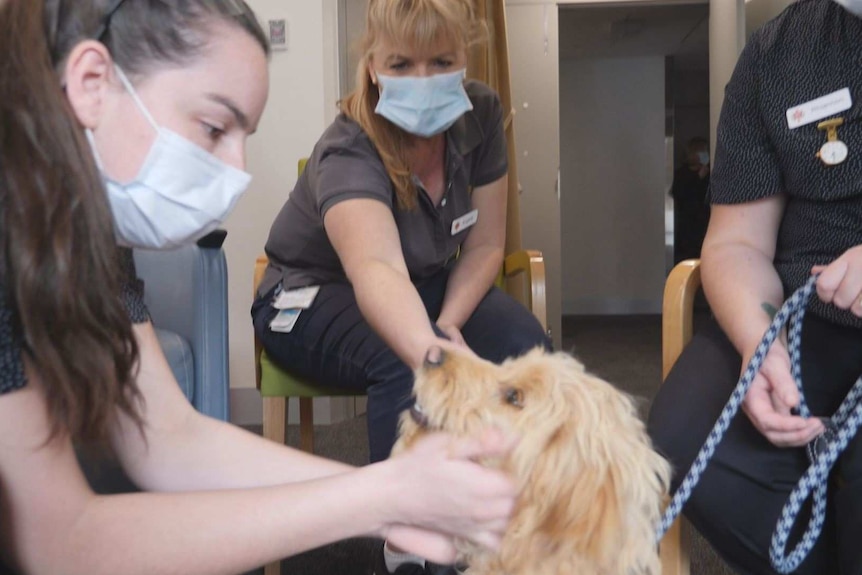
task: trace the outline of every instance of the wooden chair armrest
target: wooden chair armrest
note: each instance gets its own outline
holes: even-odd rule
[[[264,254],[257,256],[254,267],[253,280],[253,298],[257,298],[257,290],[259,285],[262,280],[268,264],[268,257]],[[255,335],[254,340],[255,370],[255,380],[257,389],[261,389],[261,373],[260,362],[262,350],[262,346],[258,338]]]
[[[662,331],[662,380],[664,380],[693,334],[693,311],[694,299],[701,284],[700,261],[695,259],[681,262],[674,267],[666,280],[663,298]],[[660,553],[663,573],[667,575],[688,575],[690,571],[690,526],[685,522],[678,518],[660,543]]]
[[[547,331],[547,315],[545,285],[545,267],[542,253],[537,250],[518,250],[505,257],[503,268],[504,279],[507,283],[520,274],[524,274],[523,281],[528,288],[522,292],[526,300],[524,304],[537,318],[545,331]]]
[[[690,340],[693,334],[693,307],[694,299],[701,284],[700,260],[692,259],[678,263],[672,270],[665,284],[663,299],[662,330],[662,379],[664,380],[681,353],[683,348]]]

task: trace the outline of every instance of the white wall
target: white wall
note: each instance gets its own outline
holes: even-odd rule
[[[520,203],[523,248],[539,250],[543,253],[546,273],[546,300],[548,325],[557,348],[561,347],[560,278],[560,209],[556,184],[560,160],[559,150],[558,25],[558,13],[555,5],[512,5],[507,1],[506,10],[511,74],[512,102],[515,109],[514,125],[519,183],[521,188]]]
[[[337,83],[335,0],[310,1],[306,0],[247,0],[262,20],[269,18],[286,18],[288,23],[288,51],[274,52],[270,65],[270,91],[268,103],[258,131],[248,142],[248,169],[254,177],[251,187],[226,222],[228,236],[225,245],[229,274],[230,369],[232,388],[254,388],[253,334],[249,309],[252,301],[252,277],[254,261],[261,254],[272,222],[295,184],[297,159],[309,154],[314,144],[335,113],[335,93]]]
[[[662,55],[629,58],[565,60],[560,63],[560,121],[562,281],[563,314],[660,313],[665,267],[664,257],[665,129],[665,64]]]
[[[513,96],[516,109],[516,138],[519,151],[519,173],[522,187],[521,206],[524,246],[539,249],[545,253],[548,278],[548,317],[559,345],[560,313],[566,313],[562,303],[564,299],[572,300],[568,285],[561,278],[566,266],[561,259],[561,230],[571,225],[564,216],[561,221],[559,203],[555,187],[557,170],[569,162],[571,158],[562,156],[567,147],[559,138],[560,123],[559,72],[558,5],[636,5],[705,4],[710,0],[505,0],[509,33]],[[664,274],[664,256],[663,191],[665,186],[663,120],[662,116],[662,138],[655,149],[660,156],[656,164],[661,172],[660,183],[656,190],[660,197],[657,208],[658,244],[656,255],[658,272]],[[655,297],[651,286],[647,293],[637,295],[641,305],[653,306]],[[663,114],[664,104],[662,99],[658,108]],[[653,286],[655,281],[650,277],[646,284]],[[562,186],[566,185],[566,176],[562,176]]]
[[[341,25],[345,35],[343,49],[345,53],[341,61],[345,63],[345,69],[342,75],[342,94],[350,93],[355,86],[356,72],[361,55],[358,49],[358,43],[364,34],[366,25],[366,16],[369,0],[340,0],[343,2],[342,15],[343,21]]]

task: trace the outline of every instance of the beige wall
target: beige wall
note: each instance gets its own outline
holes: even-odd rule
[[[548,279],[548,317],[557,338],[560,330],[560,317],[564,310],[563,302],[585,301],[588,296],[571,291],[572,278],[585,272],[571,267],[577,265],[565,253],[568,248],[561,243],[561,230],[569,235],[570,217],[561,214],[560,200],[556,186],[558,171],[562,163],[564,172],[572,158],[567,155],[566,128],[561,126],[560,108],[568,103],[560,101],[560,75],[558,25],[558,5],[590,4],[703,4],[706,0],[506,0],[514,101],[517,110],[516,125],[520,182],[523,189],[521,200],[524,246],[542,250],[545,254]],[[655,251],[659,274],[664,270],[663,192],[665,184],[663,123],[662,137],[658,144],[661,181],[655,193],[659,195],[658,213],[660,233]],[[637,306],[651,305],[654,300],[655,283],[651,275],[645,281],[650,287],[643,294],[635,296]],[[602,249],[601,242],[579,247],[585,251]],[[564,175],[561,180],[563,191],[570,185]],[[663,121],[664,100],[657,105]],[[665,77],[662,69],[658,78]]]
[[[561,284],[560,243],[560,214],[557,184],[560,161],[559,132],[558,13],[555,5],[514,4],[508,0],[506,4],[512,91],[512,101],[516,114],[514,120],[519,182],[521,188],[520,203],[523,248],[541,250],[545,260],[547,320],[557,348],[561,346],[560,288]]]
[[[254,387],[253,336],[249,311],[252,300],[252,271],[254,260],[262,251],[271,223],[292,189],[296,179],[296,163],[299,157],[307,156],[335,111],[336,49],[333,0],[248,0],[251,6],[262,20],[269,18],[286,18],[288,23],[288,51],[274,53],[270,64],[271,86],[268,103],[258,131],[248,142],[248,168],[254,178],[251,186],[225,224],[229,234],[225,243],[229,274],[229,304],[231,388]]]
[[[341,61],[345,63],[345,69],[342,78],[342,94],[347,94],[354,88],[357,68],[360,56],[357,46],[365,30],[365,18],[369,0],[340,0],[342,4],[341,11],[343,21],[341,25],[345,35],[343,47],[344,53]]]

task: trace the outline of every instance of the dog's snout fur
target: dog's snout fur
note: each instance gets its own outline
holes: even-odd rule
[[[427,417],[422,410],[421,406],[415,404],[410,408],[409,412],[410,416],[415,423],[421,428],[426,429],[429,427],[429,422]]]

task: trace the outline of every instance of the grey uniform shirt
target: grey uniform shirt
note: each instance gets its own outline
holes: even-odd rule
[[[259,290],[261,296],[281,282],[285,289],[336,282],[348,282],[345,272],[323,226],[324,215],[331,207],[342,201],[357,198],[367,198],[381,201],[391,209],[398,229],[404,257],[412,281],[417,284],[441,270],[454,255],[469,233],[469,228],[453,233],[453,222],[473,210],[470,193],[472,188],[492,183],[507,173],[508,167],[502,108],[497,94],[489,87],[474,81],[466,81],[465,87],[474,109],[463,115],[446,133],[446,190],[443,201],[435,207],[425,191],[418,185],[418,206],[411,211],[398,208],[394,189],[375,146],[359,125],[341,114],[324,133],[316,145],[293,191],[273,223],[266,246],[270,263]]]
[[[799,0],[750,37],[727,87],[718,128],[715,163],[710,182],[710,201],[714,204],[738,204],[784,193],[787,203],[778,234],[774,264],[788,295],[808,279],[812,265],[830,263],[850,248],[862,244],[862,18],[855,17],[832,0]],[[836,133],[850,150],[845,162],[828,167],[815,155],[827,139],[826,132],[817,128],[818,121],[791,129],[787,117],[788,110],[844,88],[849,88],[853,107],[826,118],[843,117],[844,123]],[[862,327],[862,320],[813,296],[808,311],[838,324]]]

